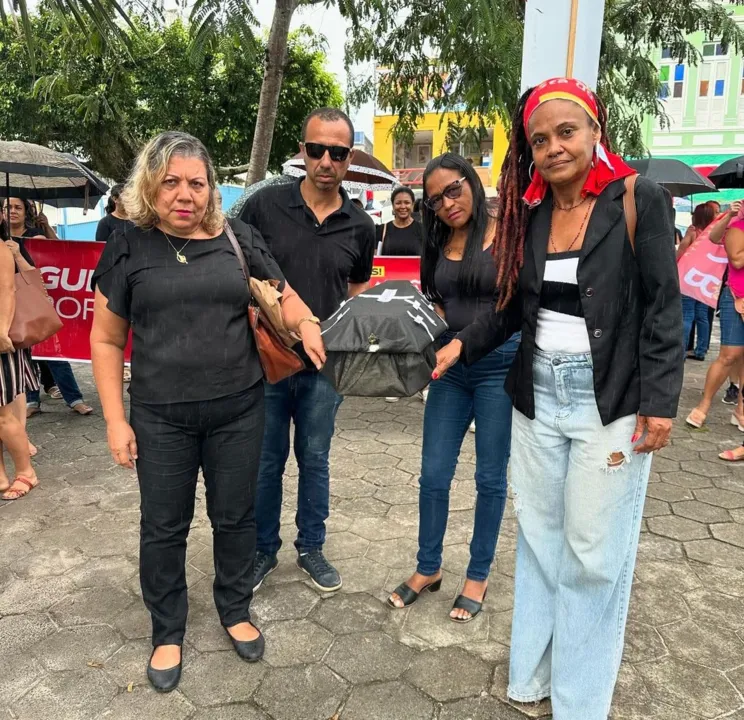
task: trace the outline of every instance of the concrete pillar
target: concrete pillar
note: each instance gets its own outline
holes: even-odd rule
[[[596,90],[605,0],[526,0],[525,21],[522,68],[522,92],[549,78],[565,76],[575,78]]]

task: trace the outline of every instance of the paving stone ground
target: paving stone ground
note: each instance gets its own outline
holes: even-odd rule
[[[511,503],[504,519],[485,612],[469,625],[454,625],[446,616],[463,580],[473,519],[475,454],[472,434],[466,438],[453,488],[442,589],[405,611],[393,611],[383,604],[388,593],[413,570],[417,535],[417,492],[423,407],[417,399],[388,404],[380,400],[347,399],[340,410],[331,457],[332,499],[327,552],[344,576],[343,590],[323,598],[295,566],[292,547],[297,468],[292,462],[287,470],[281,562],[254,599],[254,614],[267,639],[266,659],[253,667],[239,661],[219,625],[210,594],[213,569],[203,487],[199,488],[196,517],[189,541],[187,571],[191,604],[182,684],[177,692],[161,697],[149,689],[144,671],[149,652],[149,619],[141,600],[137,574],[138,494],[134,474],[114,468],[106,449],[104,425],[87,366],[77,366],[79,377],[97,415],[79,418],[54,401],[45,400],[43,414],[29,421],[31,436],[41,449],[36,462],[41,484],[27,499],[0,507],[0,718],[39,720],[135,719],[200,720],[509,720],[550,716],[549,703],[517,710],[504,702],[511,618],[516,523]],[[688,363],[685,390],[672,444],[655,458],[646,504],[624,655],[611,720],[682,720],[724,718],[744,720],[744,466],[719,462],[717,452],[740,443],[742,436],[729,422],[730,412],[717,398],[707,429],[690,432],[682,422],[702,387],[706,364]]]

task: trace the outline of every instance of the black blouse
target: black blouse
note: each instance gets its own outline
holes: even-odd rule
[[[378,243],[382,240],[381,256],[420,256],[422,251],[423,237],[422,224],[416,220],[405,228],[399,228],[392,221],[384,225],[377,226]]]
[[[33,267],[35,267],[34,261],[24,243],[24,238],[31,238],[45,235],[44,234],[43,230],[35,227],[26,228],[22,236],[19,237],[13,236],[13,240],[18,243],[21,256]],[[15,273],[19,272],[17,265],[15,266]]]
[[[132,379],[129,390],[131,396],[142,403],[155,404],[202,401],[223,397],[246,390],[261,379],[262,372],[252,333],[247,320],[247,307],[250,295],[239,264],[225,233],[211,240],[194,240],[185,245],[188,239],[169,236],[172,243],[188,260],[188,264],[179,263],[164,234],[156,229],[144,230],[132,227],[123,233],[117,232],[108,240],[93,277],[93,282],[107,299],[109,310],[132,323]],[[258,232],[240,221],[230,220],[231,225],[244,252],[251,275],[259,279],[285,279]]]
[[[463,298],[458,287],[458,280],[462,262],[450,260],[441,253],[435,269],[435,288],[441,298],[446,321],[451,332],[459,332],[471,324],[481,312],[487,312],[491,310],[493,303],[494,288],[496,284],[496,265],[493,258],[491,245],[480,254],[478,269],[478,292]]]
[[[116,231],[124,232],[134,225],[130,220],[119,218],[110,213],[104,216],[99,222],[97,226],[95,240],[99,242],[106,242]]]

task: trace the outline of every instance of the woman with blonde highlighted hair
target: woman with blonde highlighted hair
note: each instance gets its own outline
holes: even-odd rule
[[[177,687],[181,673],[181,651],[188,609],[185,570],[186,542],[193,514],[198,470],[203,470],[208,514],[213,527],[215,572],[214,597],[221,622],[241,659],[252,662],[261,658],[265,640],[250,619],[255,538],[255,493],[264,422],[262,370],[246,314],[250,294],[228,234],[234,233],[253,277],[280,280],[282,310],[288,328],[300,334],[306,353],[319,368],[325,360],[323,342],[310,310],[287,284],[258,231],[239,221],[226,223],[216,201],[215,170],[202,142],[182,132],[165,132],[153,139],[141,152],[121,198],[133,227],[115,233],[108,241],[94,275],[95,315],[91,341],[93,368],[106,419],[109,445],[116,464],[137,470],[141,496],[140,575],[143,598],[152,616],[154,649],[148,664],[148,676],[155,689],[165,693]],[[122,393],[123,352],[131,328],[133,338],[130,422],[126,420]]]

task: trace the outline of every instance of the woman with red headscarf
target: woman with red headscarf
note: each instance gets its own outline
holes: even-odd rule
[[[517,702],[534,702],[550,696],[554,720],[606,720],[622,655],[624,631],[652,452],[667,445],[683,381],[682,314],[674,247],[674,229],[665,190],[641,177],[610,151],[606,131],[606,109],[590,89],[575,80],[554,79],[526,92],[520,100],[501,177],[494,254],[497,267],[496,312],[482,315],[438,353],[436,378],[460,358],[472,364],[521,328],[523,338],[505,385],[513,403],[511,474],[518,525],[515,595],[508,695]]]

